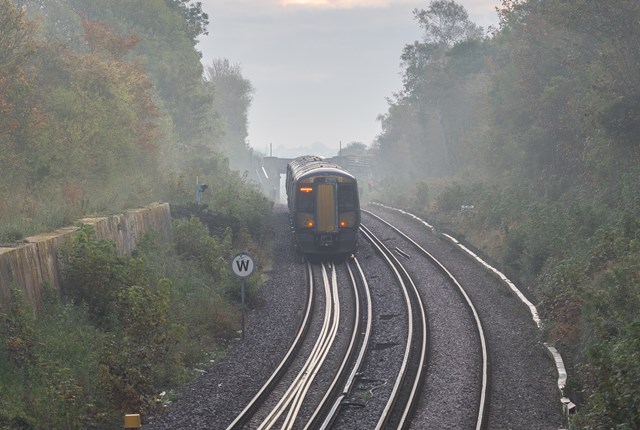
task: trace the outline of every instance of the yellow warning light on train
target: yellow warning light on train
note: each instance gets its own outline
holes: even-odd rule
[[[306,224],[306,225],[308,228],[312,228],[314,225],[314,224],[313,220],[308,220]]]

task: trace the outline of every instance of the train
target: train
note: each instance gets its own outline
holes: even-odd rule
[[[287,164],[285,184],[290,218],[296,252],[302,257],[348,257],[356,252],[359,228],[361,219],[357,179],[345,169],[320,157],[308,155],[293,159]]]

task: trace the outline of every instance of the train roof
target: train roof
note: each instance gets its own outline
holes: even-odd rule
[[[355,177],[344,168],[336,164],[327,161],[320,157],[308,155],[296,158],[289,162],[289,166],[292,176],[295,180],[321,173],[328,173],[347,177],[355,180]]]

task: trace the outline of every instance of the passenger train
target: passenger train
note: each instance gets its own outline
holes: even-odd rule
[[[303,156],[292,160],[287,166],[286,175],[286,189],[290,218],[297,252],[304,256],[345,257],[355,253],[360,223],[360,212],[357,179],[341,167],[316,156]]]

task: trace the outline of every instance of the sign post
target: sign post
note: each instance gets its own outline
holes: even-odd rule
[[[242,323],[242,339],[244,338],[245,324],[245,291],[246,279],[253,273],[255,266],[253,259],[247,252],[240,252],[233,257],[231,261],[231,270],[241,281],[241,301]]]

